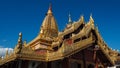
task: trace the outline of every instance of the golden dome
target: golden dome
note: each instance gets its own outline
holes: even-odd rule
[[[40,33],[45,37],[57,37],[58,35],[58,27],[55,19],[52,13],[52,9],[51,4],[50,6],[47,13],[46,17],[44,19],[42,24]]]

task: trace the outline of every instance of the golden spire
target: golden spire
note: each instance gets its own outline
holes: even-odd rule
[[[49,8],[47,14],[52,14],[52,4],[50,2]]]
[[[69,12],[69,18],[68,23],[72,23],[71,14]]]
[[[46,17],[44,19],[42,24],[40,33],[42,34],[42,37],[48,37],[52,38],[53,37],[57,37],[58,35],[58,27],[55,19],[52,13],[52,7],[50,3],[49,7]]]

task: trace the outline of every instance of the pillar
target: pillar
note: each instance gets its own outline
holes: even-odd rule
[[[53,68],[51,66],[51,62],[47,62],[47,68]]]
[[[62,60],[62,68],[70,68],[69,65],[69,58],[66,58]]]
[[[86,59],[85,52],[86,51],[82,50],[82,55],[83,67],[86,68],[87,68],[86,63]]]
[[[21,68],[28,68],[29,62],[28,60],[22,60],[21,63]]]

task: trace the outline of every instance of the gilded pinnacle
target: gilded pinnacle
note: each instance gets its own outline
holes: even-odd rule
[[[68,23],[72,23],[71,14],[69,12],[69,18]]]
[[[52,5],[50,3],[49,8],[47,14],[52,14]]]

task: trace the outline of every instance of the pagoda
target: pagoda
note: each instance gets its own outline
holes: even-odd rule
[[[79,20],[75,22],[72,21],[71,16],[72,15],[69,15],[69,19],[68,24],[67,24],[65,29],[61,33],[58,29],[58,26],[53,14],[52,10],[52,6],[50,5],[46,16],[45,17],[41,26],[38,36],[28,43],[22,41],[22,33],[19,33],[19,36],[17,44],[14,49],[13,53],[8,54],[8,51],[5,56],[6,57],[0,58],[0,68],[106,68],[106,67],[115,65],[115,61],[117,61],[118,53],[119,52],[115,51],[108,47],[109,46],[105,43],[100,34],[97,27],[94,25],[94,21],[91,15],[90,18],[88,22],[85,22],[83,16],[81,16]]]

